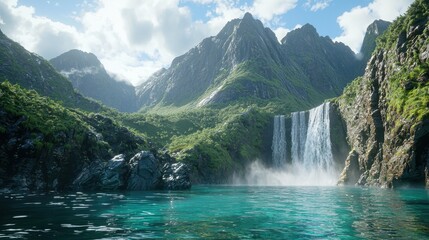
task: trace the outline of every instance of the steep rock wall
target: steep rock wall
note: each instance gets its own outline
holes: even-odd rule
[[[341,184],[354,184],[387,187],[397,187],[403,185],[429,185],[428,169],[429,165],[429,34],[428,18],[429,14],[429,2],[418,0],[411,6],[406,15],[396,20],[385,34],[379,40],[376,50],[368,63],[364,76],[357,79],[346,88],[343,95],[337,99],[338,107],[347,127],[347,136],[351,149],[339,182]]]

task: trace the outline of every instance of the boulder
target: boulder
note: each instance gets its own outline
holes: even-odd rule
[[[191,188],[190,173],[189,167],[185,164],[180,162],[176,163],[168,163],[164,164],[163,169],[162,179],[163,183],[163,189],[170,190],[180,190],[189,189]]]
[[[160,188],[161,184],[161,169],[159,161],[155,157],[151,152],[147,151],[142,151],[137,153],[134,157],[130,159],[129,164],[130,170],[127,187],[128,190],[147,190],[156,189]]]
[[[103,189],[112,190],[116,190],[121,189],[124,185],[125,187],[126,179],[126,175],[128,171],[128,167],[125,160],[125,155],[121,154],[114,157],[106,163],[106,165],[101,175],[101,188]]]
[[[123,189],[132,190],[151,190],[160,189],[173,190],[190,189],[191,185],[189,167],[183,163],[172,163],[171,159],[166,160],[161,158],[156,158],[150,151],[141,151],[128,161],[125,160],[125,155],[121,154],[114,157],[107,162],[99,161],[95,161],[83,168],[73,183],[73,188],[79,190],[119,190]]]

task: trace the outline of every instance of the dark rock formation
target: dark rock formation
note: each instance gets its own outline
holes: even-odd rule
[[[163,176],[162,174],[163,187],[164,189],[173,190],[177,190],[188,189],[191,187],[190,174],[190,170],[188,166],[185,164],[180,162],[178,163],[166,163],[163,167]]]
[[[73,188],[79,190],[147,190],[164,189],[169,190],[190,189],[191,185],[190,178],[190,171],[186,164],[180,163],[164,162],[164,158],[156,158],[151,152],[145,151],[141,151],[129,160],[125,160],[123,155],[118,155],[106,162],[99,161],[93,162],[85,167],[73,182]]]
[[[132,190],[146,190],[160,188],[161,184],[160,179],[161,181],[161,169],[160,162],[150,152],[142,151],[134,156],[129,162],[130,168],[130,175],[128,181],[127,189]]]

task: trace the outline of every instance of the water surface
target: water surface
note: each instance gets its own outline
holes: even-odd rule
[[[84,239],[116,239],[169,238],[173,239],[192,238],[235,239],[383,239],[389,238],[398,239],[429,239],[429,191],[422,189],[404,189],[394,190],[373,188],[332,187],[261,187],[239,186],[195,186],[191,191],[155,192],[76,193],[58,194],[0,194],[0,238],[9,238]]]

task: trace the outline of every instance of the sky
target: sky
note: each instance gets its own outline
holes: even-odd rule
[[[29,50],[49,60],[71,49],[78,49],[96,54],[108,72],[117,79],[128,81],[134,85],[142,83],[152,74],[163,67],[168,68],[174,58],[185,53],[205,38],[216,35],[229,20],[243,17],[246,12],[250,12],[257,19],[261,20],[265,26],[271,28],[280,41],[290,31],[308,23],[314,25],[321,36],[328,36],[335,41],[343,42],[355,52],[359,51],[367,26],[377,19],[392,21],[400,15],[404,14],[413,0],[119,0],[0,0],[0,28],[3,33]]]

